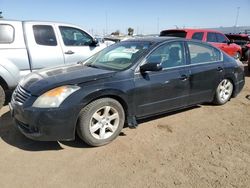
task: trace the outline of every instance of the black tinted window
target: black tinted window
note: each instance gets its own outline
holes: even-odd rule
[[[221,54],[219,50],[211,46],[206,45],[198,43],[190,42],[188,42],[188,45],[190,54],[191,64],[205,63],[219,61],[221,60]]]
[[[217,42],[216,33],[214,33],[208,32],[207,37],[207,42]]]
[[[184,56],[184,51],[183,44],[180,42],[175,42],[171,43],[167,43],[167,44],[161,46],[151,53],[147,58],[147,63],[160,63],[163,68],[168,68],[180,66],[185,65]]]
[[[164,30],[166,31],[161,31],[160,36],[165,36],[174,37],[178,37],[185,38],[187,33],[185,31],[179,30]]]
[[[81,30],[76,28],[69,27],[63,26],[61,26],[59,27],[63,40],[65,46],[89,46],[93,41],[92,37],[88,35],[88,34]]]
[[[54,31],[52,27],[53,26],[43,25],[34,25],[33,28],[35,40],[37,44],[41,45],[52,46],[56,46],[57,44],[57,43]]]
[[[12,26],[4,24],[1,24],[0,27],[0,43],[12,43],[14,40],[14,28]]]
[[[202,40],[204,33],[202,32],[197,32],[193,34],[192,39],[198,40]]]

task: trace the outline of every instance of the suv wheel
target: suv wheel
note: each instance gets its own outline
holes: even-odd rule
[[[4,90],[0,84],[0,109],[1,109],[5,102],[5,94]]]
[[[83,108],[80,113],[77,128],[77,132],[80,138],[88,144],[92,146],[99,146],[104,145],[109,143],[117,137],[122,129],[124,125],[125,118],[125,114],[123,108],[119,102],[111,98],[101,98],[103,99],[98,99],[92,102]]]

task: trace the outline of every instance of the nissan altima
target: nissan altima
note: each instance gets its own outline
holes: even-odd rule
[[[83,62],[79,62],[74,65],[69,65],[46,69],[31,73],[22,79],[13,93],[10,106],[12,116],[16,125],[23,134],[32,140],[51,141],[74,140],[77,133],[83,141],[92,146],[99,146],[109,143],[117,137],[124,126],[136,127],[138,119],[173,111],[206,102],[212,102],[218,105],[224,104],[241,91],[245,82],[244,74],[241,64],[223,52],[207,43],[179,38],[156,37],[152,38],[133,39],[115,44],[99,52]]]

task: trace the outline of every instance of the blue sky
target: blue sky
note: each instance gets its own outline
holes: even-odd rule
[[[250,0],[210,0],[206,1],[198,0],[185,0],[181,1],[173,0],[119,0],[60,0],[0,0],[0,10],[5,19],[30,20],[42,20],[66,22],[76,24],[82,27],[93,34],[102,34],[106,32],[110,33],[114,31],[119,30],[124,33],[127,32],[127,28],[131,27],[134,28],[136,33],[143,33],[147,34],[152,33],[157,33],[162,29],[181,27],[193,27],[197,28],[202,27],[221,27],[234,26],[236,22],[237,10],[239,10],[239,14],[237,24],[239,26],[250,26]]]

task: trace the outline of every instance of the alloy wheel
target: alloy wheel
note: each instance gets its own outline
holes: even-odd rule
[[[110,137],[114,134],[117,129],[119,125],[119,122],[120,120],[118,111],[114,108],[110,106],[104,106],[96,111],[92,116],[90,120],[89,128],[91,135],[95,138],[99,140],[106,139]]]

